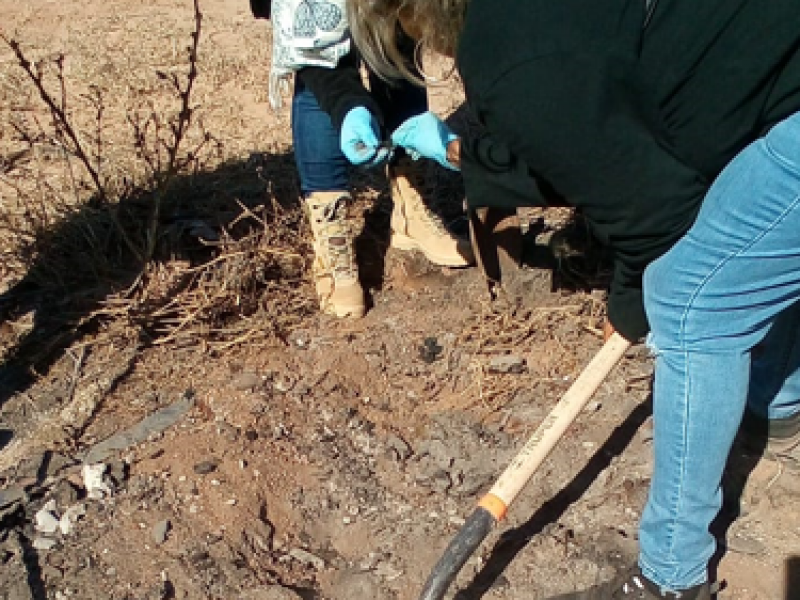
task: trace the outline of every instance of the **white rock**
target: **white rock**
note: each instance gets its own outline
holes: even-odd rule
[[[50,534],[57,532],[59,528],[59,519],[52,513],[50,511],[43,508],[35,514],[35,529],[40,532]]]
[[[78,520],[86,514],[86,509],[84,504],[77,504],[68,508],[61,517],[59,523],[59,527],[63,535],[67,535],[73,531]]]
[[[33,542],[33,547],[38,550],[49,550],[53,548],[57,544],[57,540],[51,538],[43,537],[36,537]]]
[[[82,475],[84,482],[84,486],[87,491],[87,496],[92,499],[101,499],[112,494],[113,491],[106,481],[104,477],[108,466],[100,462],[95,464],[87,464],[83,466]]]

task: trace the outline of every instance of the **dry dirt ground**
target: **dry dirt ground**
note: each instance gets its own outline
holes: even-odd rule
[[[523,213],[528,251],[522,298],[490,302],[478,271],[437,269],[421,258],[386,249],[387,192],[380,175],[363,173],[355,179],[365,230],[358,248],[373,307],[362,321],[339,321],[317,314],[309,278],[309,235],[298,207],[287,108],[271,111],[266,98],[270,27],[251,18],[246,1],[203,0],[197,72],[188,105],[194,110],[174,176],[168,177],[170,136],[181,106],[170,78],[185,86],[195,13],[189,2],[0,0],[0,183],[3,239],[0,405],[0,599],[252,599],[411,600],[472,507],[601,345],[604,266],[583,248],[580,226],[572,229],[576,252],[554,258],[547,238],[570,219],[563,211]],[[464,568],[451,591],[457,599],[533,599],[590,584],[634,560],[638,521],[652,470],[649,394],[652,363],[643,347],[630,350],[498,527]],[[794,460],[770,461],[736,449],[725,484],[729,500],[717,529],[725,551],[717,565],[729,599],[800,599],[800,469]],[[432,170],[428,190],[449,217],[460,212],[458,181]],[[431,90],[432,106],[444,116],[457,112],[462,99],[457,82]],[[86,174],[68,133],[52,117],[60,110],[68,117],[98,178]],[[41,78],[54,106],[48,108],[11,49],[15,41]],[[94,482],[84,470],[85,464],[103,466]]]

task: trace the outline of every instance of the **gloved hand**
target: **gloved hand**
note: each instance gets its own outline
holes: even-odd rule
[[[364,107],[355,107],[348,111],[343,121],[340,133],[340,147],[343,153],[352,164],[372,167],[382,165],[390,158],[391,149],[380,144],[380,125],[372,113]]]
[[[391,138],[393,143],[406,149],[414,160],[423,157],[435,160],[441,165],[452,170],[459,170],[457,166],[450,163],[447,159],[447,143],[459,138],[447,126],[444,122],[431,112],[427,112],[407,120],[391,134]]]

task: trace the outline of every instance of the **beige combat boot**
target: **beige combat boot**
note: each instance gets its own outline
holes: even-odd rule
[[[341,317],[362,317],[366,311],[364,292],[359,281],[355,254],[353,230],[347,215],[347,205],[352,199],[347,191],[314,192],[306,198],[305,203],[314,239],[313,245],[315,256],[312,268],[321,310],[326,313]]]
[[[410,159],[402,159],[397,164],[388,168],[391,196],[394,204],[391,219],[391,246],[401,250],[420,250],[433,263],[441,266],[464,267],[474,263],[474,256],[470,242],[455,235],[446,228],[438,216],[431,212],[425,204],[420,192],[422,185],[420,174],[412,164]]]

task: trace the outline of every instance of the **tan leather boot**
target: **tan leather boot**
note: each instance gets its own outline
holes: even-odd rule
[[[313,245],[315,256],[312,268],[321,311],[340,317],[362,317],[366,310],[364,292],[359,281],[355,254],[353,230],[347,214],[347,205],[351,198],[348,192],[344,191],[314,192],[304,200],[314,239]]]
[[[388,168],[391,193],[394,206],[391,217],[391,246],[401,250],[419,250],[434,264],[453,267],[464,267],[473,264],[475,259],[470,242],[455,235],[446,228],[439,217],[428,209],[420,193],[423,183],[421,175],[412,164],[411,159],[403,159],[397,164]]]

